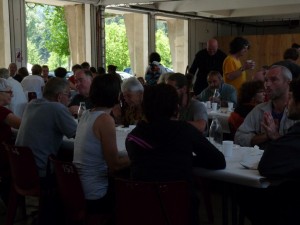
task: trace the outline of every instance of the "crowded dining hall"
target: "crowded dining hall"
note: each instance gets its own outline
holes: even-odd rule
[[[71,0],[0,0],[0,34],[0,66],[0,225],[63,225],[67,224],[106,225],[229,225],[300,225],[300,198],[299,193],[300,179],[300,43],[299,2],[294,0],[285,3],[280,1],[242,3],[238,5],[232,0],[222,7],[214,2],[193,0],[164,1],[122,0]]]

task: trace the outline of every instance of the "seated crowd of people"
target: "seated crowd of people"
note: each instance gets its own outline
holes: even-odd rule
[[[165,181],[184,180],[189,184],[191,195],[191,212],[190,224],[199,224],[197,197],[193,185],[193,167],[202,167],[215,170],[226,168],[225,156],[206,138],[209,125],[207,107],[201,102],[212,101],[216,102],[222,107],[227,107],[228,102],[232,102],[235,108],[228,120],[234,143],[243,146],[258,146],[265,151],[259,166],[259,172],[268,177],[279,177],[298,178],[298,165],[294,166],[291,157],[297,158],[300,111],[299,107],[300,101],[299,93],[300,81],[284,62],[276,63],[270,67],[258,70],[258,75],[249,81],[244,80],[246,70],[253,69],[255,63],[251,62],[240,63],[240,57],[248,51],[249,43],[244,38],[235,38],[230,46],[230,56],[219,55],[224,59],[223,72],[212,70],[205,75],[206,84],[191,95],[191,77],[178,72],[170,73],[160,63],[161,59],[158,53],[151,53],[145,75],[145,80],[134,77],[123,80],[116,72],[116,67],[110,65],[107,74],[103,68],[97,70],[86,62],[72,66],[73,76],[66,78],[67,70],[60,67],[54,70],[55,77],[50,77],[48,66],[33,65],[30,76],[24,68],[17,69],[16,63],[11,63],[8,69],[0,68],[0,143],[21,146],[27,146],[32,150],[43,188],[48,189],[49,176],[54,183],[53,175],[47,168],[49,154],[58,155],[64,137],[74,138],[73,162],[78,170],[85,196],[88,212],[92,214],[103,212],[114,213],[114,188],[110,178],[117,171],[129,169],[128,179],[147,181]],[[116,129],[119,125],[135,127],[126,138],[126,147],[127,155],[119,155],[117,146]],[[241,201],[241,205],[254,225],[271,218],[269,214],[261,215]],[[0,196],[7,205],[9,182],[5,187],[0,182]],[[283,209],[272,209],[282,216],[274,224],[292,214]],[[80,119],[76,121],[80,102],[85,102],[86,108]],[[55,217],[43,219],[44,224],[55,224]],[[285,53],[285,60],[293,56],[290,50]],[[281,199],[282,203],[287,204],[287,209],[292,211],[288,201]],[[289,155],[282,157],[285,148],[289,149]],[[290,166],[293,167],[286,173],[280,173]],[[33,91],[36,99],[28,99]],[[215,41],[211,40],[210,45],[216,45]],[[273,202],[269,196],[269,206]],[[220,95],[215,97],[216,89]],[[194,65],[191,71],[196,70]]]

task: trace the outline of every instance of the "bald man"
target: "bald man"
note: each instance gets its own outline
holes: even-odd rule
[[[226,57],[226,54],[222,51],[218,49],[218,43],[216,39],[211,39],[207,41],[207,45],[206,49],[201,50],[197,53],[193,62],[189,70],[189,73],[196,75],[196,80],[194,86],[194,93],[195,95],[199,95],[208,85],[206,80],[207,76],[210,71],[217,71],[221,73],[219,74],[223,74],[222,68],[223,62]]]
[[[16,75],[17,71],[18,67],[17,69],[17,64],[12,62],[13,63],[10,63],[8,68],[9,72],[9,74],[12,78],[13,77]]]

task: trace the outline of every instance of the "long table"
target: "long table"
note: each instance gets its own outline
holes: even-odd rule
[[[270,185],[270,181],[264,177],[259,174],[258,170],[254,169],[247,169],[241,165],[241,161],[245,161],[252,164],[251,161],[256,160],[258,164],[262,151],[254,148],[244,147],[240,147],[235,145],[233,149],[233,153],[231,157],[225,157],[226,163],[226,168],[222,170],[211,170],[203,168],[194,168],[194,175],[202,177],[226,182],[258,188],[266,188]]]
[[[258,163],[262,155],[263,151],[255,148],[245,147],[241,147],[234,144],[233,153],[231,157],[225,157],[226,163],[226,168],[221,170],[212,170],[201,168],[194,168],[193,170],[195,178],[205,178],[217,181],[221,181],[222,185],[222,209],[223,225],[229,224],[229,199],[231,199],[232,223],[234,225],[238,224],[238,219],[241,219],[237,205],[235,189],[237,185],[241,185],[254,188],[266,188],[273,184],[272,182],[259,174],[258,170],[253,168],[257,168]],[[221,151],[222,151],[222,146],[215,146]],[[248,169],[244,167],[246,166],[252,169]]]

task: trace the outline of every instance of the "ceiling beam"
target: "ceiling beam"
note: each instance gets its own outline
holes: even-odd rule
[[[219,0],[183,0],[181,1],[168,1],[156,3],[157,8],[161,10],[175,11],[180,12],[188,12],[195,11],[193,12],[202,11],[223,10],[242,9],[247,8],[266,7],[281,6],[288,5],[292,5],[299,4],[298,0],[255,0],[223,0],[221,5]]]

